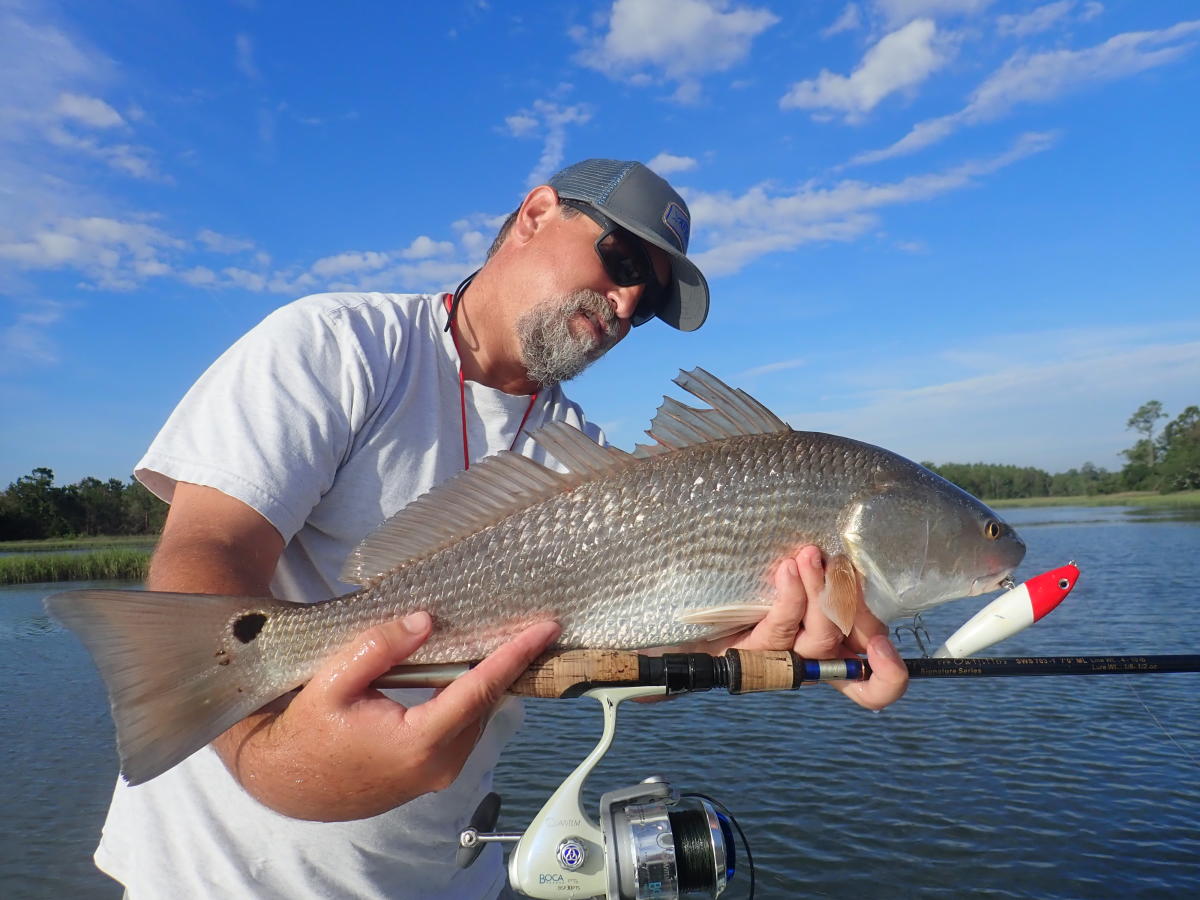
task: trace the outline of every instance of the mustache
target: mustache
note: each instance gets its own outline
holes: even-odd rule
[[[587,289],[581,289],[572,293],[569,298],[571,305],[571,314],[582,312],[590,315],[602,328],[607,339],[614,339],[618,332],[618,319],[611,303],[605,296],[593,290]]]

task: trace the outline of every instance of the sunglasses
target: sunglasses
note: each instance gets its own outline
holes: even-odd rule
[[[664,305],[668,288],[659,282],[648,251],[642,240],[592,206],[578,201],[563,199],[561,203],[582,213],[599,225],[603,231],[595,242],[595,250],[609,278],[618,286],[643,285],[643,291],[630,320],[632,326],[636,327],[656,317]]]

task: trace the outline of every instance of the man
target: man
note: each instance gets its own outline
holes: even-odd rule
[[[545,462],[527,432],[551,421],[566,421],[601,439],[558,386],[626,336],[632,326],[657,317],[684,331],[700,327],[708,311],[708,285],[687,256],[688,208],[671,186],[640,164],[587,159],[532,190],[501,231],[484,267],[450,298],[437,295],[333,294],[305,298],[278,310],[229,349],[187,394],[138,466],[137,476],[172,506],[146,585],[155,590],[274,596],[312,602],[349,591],[336,577],[348,552],[380,522],[437,483],[487,455],[511,447]],[[410,691],[390,698],[368,688],[372,680],[418,648],[432,630],[429,615],[418,613],[366,633],[334,655],[305,688],[249,717],[180,765],[139,788],[118,784],[96,861],[134,897],[494,897],[505,886],[499,851],[491,850],[466,871],[453,864],[455,836],[490,785],[490,771],[503,745],[519,725],[520,705],[501,702],[504,689],[558,634],[554,622],[527,629],[440,695]],[[824,585],[819,552],[807,547],[775,574],[779,600],[742,646],[793,647],[809,656],[829,656],[843,649],[842,634],[804,600]],[[877,622],[864,614],[844,646],[869,652],[877,677],[847,688],[861,704],[878,708],[902,693],[906,674]]]

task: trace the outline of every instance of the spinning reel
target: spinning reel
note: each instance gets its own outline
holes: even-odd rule
[[[462,868],[473,863],[488,842],[515,842],[508,864],[508,878],[514,889],[534,899],[603,897],[612,900],[674,900],[678,898],[716,898],[724,892],[736,868],[733,832],[736,828],[746,848],[753,894],[753,872],[745,837],[723,804],[701,795],[679,795],[662,776],[651,776],[639,784],[602,794],[598,821],[590,820],[582,805],[583,784],[614,741],[618,705],[626,699],[663,694],[662,686],[598,687],[584,693],[602,703],[605,729],[597,746],[557,789],[523,833],[493,833],[502,803],[498,794],[487,794],[461,836],[457,861]]]

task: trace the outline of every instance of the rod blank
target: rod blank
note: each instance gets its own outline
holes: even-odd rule
[[[903,660],[912,678],[1012,677],[1018,676],[1135,674],[1162,674],[1200,671],[1200,655],[1096,656],[942,658],[920,658]]]
[[[861,680],[870,676],[870,667],[865,659],[810,660],[786,651],[730,650],[723,657],[700,653],[682,653],[647,656],[631,651],[579,650],[547,655],[534,662],[508,691],[526,697],[570,698],[594,688],[611,686],[660,685],[670,694],[706,691],[719,687],[733,694],[795,689],[805,684],[836,680]],[[911,678],[956,678],[1179,673],[1200,671],[1200,655],[1098,655],[1092,656],[939,658],[912,658],[903,660]],[[469,671],[472,664],[396,667],[372,683],[379,688],[444,686]]]

